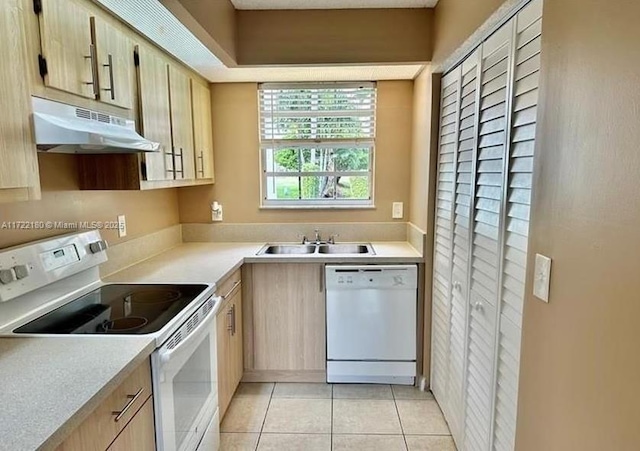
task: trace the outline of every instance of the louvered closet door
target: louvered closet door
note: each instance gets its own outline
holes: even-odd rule
[[[458,122],[459,131],[455,164],[455,186],[452,263],[452,288],[450,318],[450,347],[448,404],[449,408],[447,419],[453,434],[457,438],[462,436],[464,412],[463,404],[464,374],[468,296],[469,252],[470,225],[473,188],[473,179],[477,131],[477,115],[480,76],[479,75],[479,62],[480,52],[479,49],[462,62],[460,111]]]
[[[457,122],[459,115],[459,97],[460,67],[442,79],[439,149],[438,164],[436,213],[434,247],[433,291],[432,298],[432,354],[431,389],[441,401],[443,409],[448,410],[446,403],[448,387],[450,313],[451,274],[454,188],[455,180],[455,156],[458,137]]]
[[[515,55],[515,65],[513,81],[509,171],[507,175],[507,191],[505,232],[503,250],[503,272],[502,277],[496,376],[493,450],[512,451],[515,445],[515,435],[521,332],[525,285],[532,177],[537,110],[542,20],[542,1],[535,0],[516,16]]]
[[[513,21],[510,21],[487,40],[482,46],[481,92],[480,101],[478,154],[473,216],[470,306],[468,319],[467,360],[465,397],[465,430],[464,447],[466,451],[486,450],[490,447],[492,413],[493,409],[493,379],[495,355],[496,313],[499,296],[499,280],[501,257],[500,243],[503,213],[502,209],[504,169],[506,156],[507,102],[509,91]]]

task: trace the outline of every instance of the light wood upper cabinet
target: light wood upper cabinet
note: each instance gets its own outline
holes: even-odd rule
[[[221,421],[243,375],[243,341],[242,318],[242,294],[240,272],[238,271],[220,286],[220,294],[224,296],[223,304],[216,318],[217,338],[218,386],[218,396]]]
[[[98,100],[128,109],[133,107],[132,81],[133,59],[133,46],[131,40],[124,34],[99,17],[92,17],[91,22],[96,56],[98,87]]]
[[[319,381],[325,380],[326,356],[325,323],[325,301],[323,264],[253,264],[251,268],[251,291],[245,298],[245,326],[251,329],[245,331],[246,342],[250,343],[251,356],[245,355],[245,380],[260,380]]]
[[[24,30],[17,25],[21,21],[19,0],[4,0],[0,12],[0,53],[7,63],[0,66],[0,202],[35,199],[40,197],[36,148],[32,136],[30,125],[30,103],[28,79],[20,68],[26,67]]]
[[[44,76],[44,85],[92,99],[96,98],[98,88],[95,73],[95,49],[92,43],[90,20],[91,16],[88,10],[75,0],[42,0],[42,9],[39,14],[40,36],[42,56],[46,61],[46,72]]]
[[[212,124],[211,109],[211,95],[208,87],[192,79],[191,84],[193,115],[194,139],[195,158],[196,178],[214,178],[213,153]]]
[[[170,64],[169,67],[169,92],[171,115],[171,125],[174,167],[175,179],[195,179],[195,160],[193,128],[190,83],[187,75],[175,66]]]
[[[145,153],[144,158],[146,180],[173,180],[173,165],[169,94],[168,61],[159,51],[139,45],[136,49],[138,57],[138,67],[137,74],[139,98],[140,126],[141,132],[145,138],[160,143],[160,151],[156,153]]]

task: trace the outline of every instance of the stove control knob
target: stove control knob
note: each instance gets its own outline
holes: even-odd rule
[[[16,274],[14,270],[12,269],[3,269],[5,270],[0,270],[0,283],[4,284],[8,284],[17,280]]]
[[[17,279],[22,279],[27,277],[30,273],[30,269],[29,265],[25,264],[23,265],[18,265],[13,267],[13,269],[16,275]]]
[[[89,248],[90,250],[93,254],[101,252],[107,249],[108,246],[106,241],[104,240],[98,240],[100,241],[93,242],[89,244]]]

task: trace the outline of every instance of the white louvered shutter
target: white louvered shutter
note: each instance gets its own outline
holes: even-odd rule
[[[515,448],[515,436],[522,319],[524,301],[533,163],[535,140],[540,62],[542,19],[542,1],[535,0],[517,15],[515,35],[515,65],[513,79],[511,130],[509,153],[509,170],[507,174],[507,184],[506,217],[503,250],[503,262],[496,375],[493,450],[510,451]]]
[[[457,142],[454,207],[452,275],[452,289],[450,319],[450,347],[448,404],[449,410],[447,417],[452,434],[457,438],[462,436],[464,412],[463,401],[468,295],[469,254],[470,250],[470,224],[474,177],[473,178],[476,149],[479,84],[479,62],[480,52],[478,49],[462,63],[460,111],[458,122],[459,133]]]
[[[443,409],[447,410],[446,399],[447,399],[449,358],[450,309],[452,244],[453,220],[453,199],[455,179],[455,156],[457,144],[457,124],[459,113],[459,97],[460,67],[442,78],[439,146],[436,203],[436,215],[434,235],[434,254],[432,308],[432,344],[431,389],[442,401]]]
[[[503,26],[482,44],[482,57],[478,155],[473,215],[471,282],[467,350],[465,434],[464,448],[469,451],[489,449],[491,436],[491,424],[493,405],[493,379],[495,355],[496,313],[499,297],[499,278],[501,262],[500,244],[503,212],[502,206],[507,127],[507,102],[509,90],[513,20]]]

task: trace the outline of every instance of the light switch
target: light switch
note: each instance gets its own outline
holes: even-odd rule
[[[120,215],[117,217],[118,225],[118,236],[121,237],[125,237],[127,234],[126,220],[125,215]]]
[[[533,293],[536,297],[545,302],[549,303],[550,280],[551,264],[552,260],[548,257],[536,253],[534,273],[534,282]]]
[[[393,202],[392,209],[392,218],[395,219],[402,219],[403,217],[403,202]]]

